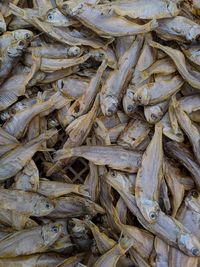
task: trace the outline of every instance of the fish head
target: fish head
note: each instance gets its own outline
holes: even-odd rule
[[[82,52],[80,47],[75,46],[71,46],[73,47],[70,47],[68,51],[68,55],[71,57],[80,56]]]
[[[51,9],[47,12],[46,17],[46,22],[47,22],[54,25],[55,26],[68,26],[69,22],[69,21],[66,16],[65,16],[60,12],[58,8],[54,8],[52,9]]]
[[[117,112],[118,106],[118,100],[115,96],[111,95],[109,95],[105,96],[105,97],[101,95],[101,97],[100,97],[102,113],[107,116],[111,116],[115,114]]]
[[[34,36],[33,32],[29,31],[31,30],[19,29],[21,30],[16,30],[14,33],[14,37],[16,41],[24,40],[28,40],[30,41],[33,37]]]
[[[42,234],[43,241],[45,245],[50,245],[56,241],[63,231],[63,225],[58,223],[49,223],[51,224],[44,225],[42,228],[41,234]]]
[[[48,198],[41,196],[39,196],[37,201],[34,207],[34,215],[37,216],[43,216],[47,215],[53,211],[54,209],[54,205]]]
[[[143,86],[137,90],[134,95],[134,100],[140,105],[148,105],[148,104],[150,100],[150,94],[148,88],[145,86]]]
[[[191,190],[188,194],[185,199],[185,203],[188,208],[198,213],[200,213],[200,195],[198,191],[196,190]]]
[[[160,121],[163,115],[163,112],[159,106],[151,106],[144,110],[145,115],[146,119],[149,123],[154,124],[159,121]]]
[[[158,219],[159,214],[160,210],[160,208],[157,202],[152,200],[146,199],[144,200],[142,200],[141,203],[140,208],[141,212],[146,220],[151,224],[155,224]]]
[[[128,178],[124,172],[122,172],[114,170],[109,170],[109,171],[106,176],[106,179],[108,183],[116,189],[116,188],[120,188],[120,190],[127,191],[127,190],[131,190],[132,186]]]
[[[10,57],[16,57],[21,56],[22,52],[26,49],[28,43],[25,40],[21,40],[12,44],[8,47],[7,52]]]
[[[189,233],[181,232],[178,238],[178,246],[181,250],[182,251],[186,254],[190,256],[196,256],[196,257],[200,256],[200,244],[198,240],[193,234]]]
[[[190,41],[196,41],[194,40],[199,41],[200,39],[199,25],[193,25],[190,30],[188,34],[187,35],[187,39]]]
[[[127,90],[127,91],[123,98],[123,107],[126,114],[129,115],[134,113],[137,107],[137,103],[135,103],[134,99],[133,101],[134,93],[134,92],[130,90]]]

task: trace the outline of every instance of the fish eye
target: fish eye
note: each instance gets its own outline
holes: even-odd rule
[[[61,88],[65,87],[64,86],[64,83],[62,79],[61,81]]]
[[[116,177],[116,172],[115,171],[111,171],[111,175],[112,177]]]
[[[107,113],[108,116],[112,116],[114,113],[113,109],[112,108],[108,108]]]
[[[197,198],[198,198],[198,194],[199,195],[197,191],[195,190],[194,189],[191,193],[192,197]]]
[[[58,227],[54,226],[50,229],[55,233],[58,233]]]
[[[50,203],[46,203],[45,208],[49,209],[51,207]]]
[[[138,96],[138,100],[141,101],[142,100],[142,96]]]
[[[198,256],[199,252],[200,251],[196,248],[192,248],[191,251],[194,256]]]
[[[149,215],[152,220],[156,220],[157,218],[157,214],[154,212],[150,212],[150,214]]]
[[[94,128],[98,128],[98,123],[96,122],[94,122],[93,126]]]
[[[30,38],[30,34],[29,33],[25,33],[24,37],[26,38],[24,39],[29,39]]]
[[[133,106],[132,105],[128,105],[127,110],[128,112],[132,112],[133,110]]]
[[[54,17],[52,13],[49,13],[47,17],[49,20],[52,20]]]
[[[155,114],[151,114],[152,121],[153,119],[154,121],[157,120],[157,116]]]

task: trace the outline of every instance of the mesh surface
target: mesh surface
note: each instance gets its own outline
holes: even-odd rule
[[[82,158],[77,158],[77,159],[63,168],[63,169],[67,176],[71,179],[73,183],[83,183],[89,172],[89,168],[88,161]],[[43,169],[42,164],[44,161],[52,162],[53,159],[51,153],[49,152],[37,152],[34,157],[34,160],[39,170],[41,170]],[[67,138],[65,133],[64,131],[60,131],[59,133],[59,137],[57,143],[55,147],[57,149],[61,149],[63,146]],[[41,171],[40,176],[42,176],[45,174]]]

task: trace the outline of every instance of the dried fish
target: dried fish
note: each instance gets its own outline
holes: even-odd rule
[[[159,215],[160,208],[158,203],[158,199],[163,173],[162,167],[163,163],[162,137],[162,124],[155,124],[155,133],[142,158],[141,168],[138,171],[136,181],[136,188],[135,193],[137,205],[146,220],[150,223],[155,223]],[[148,178],[151,177],[151,180]]]

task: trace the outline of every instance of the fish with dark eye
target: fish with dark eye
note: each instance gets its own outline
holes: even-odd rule
[[[155,126],[155,130],[154,135],[145,152],[143,155],[140,169],[138,171],[136,179],[136,186],[135,193],[137,205],[144,217],[150,224],[155,223],[159,215],[160,208],[158,202],[159,195],[161,183],[163,176],[163,172],[162,168],[163,162],[162,136],[162,125],[158,123]]]
[[[0,258],[11,258],[19,256],[26,255],[34,254],[39,252],[43,252],[47,251],[50,246],[58,239],[61,234],[62,230],[62,225],[60,224],[55,223],[51,223],[43,226],[35,227],[35,228],[18,231],[16,233],[12,233],[9,235],[5,237],[0,240]]]
[[[160,103],[154,105],[148,106],[144,106],[144,114],[146,119],[150,124],[154,124],[160,121],[166,112],[168,108],[169,104],[169,100],[167,100]]]
[[[119,60],[118,64],[119,68],[111,72],[105,83],[102,87],[102,89],[100,95],[100,99],[101,107],[103,114],[107,116],[111,116],[117,112],[118,106],[121,99],[123,95],[125,87],[127,86],[131,79],[131,76],[133,72],[133,68],[136,64],[139,56],[139,52],[142,46],[143,42],[143,37],[139,35],[138,35],[136,39],[125,53]]]
[[[100,36],[109,38],[111,36],[116,37],[123,36],[140,34],[149,32],[156,28],[158,24],[156,20],[149,21],[145,24],[141,25],[134,22],[116,14],[110,9],[106,10],[99,5],[95,5],[93,6],[86,3],[77,4],[71,1],[68,1],[62,4],[62,10],[65,14],[69,15],[78,20],[85,26],[89,28],[95,32]]]

